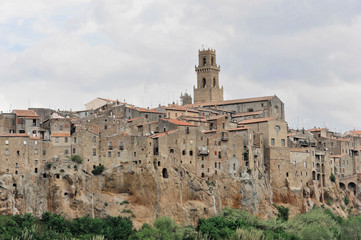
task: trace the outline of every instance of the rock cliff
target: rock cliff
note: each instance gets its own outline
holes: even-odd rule
[[[39,217],[45,211],[61,214],[70,218],[80,217],[86,215],[98,217],[103,217],[109,215],[115,216],[119,215],[131,217],[136,229],[144,223],[152,223],[157,216],[170,216],[179,223],[195,225],[199,218],[212,216],[226,207],[239,208],[244,209],[265,219],[276,216],[277,211],[272,204],[281,204],[291,208],[291,215],[308,211],[315,204],[319,205],[323,204],[344,217],[351,211],[359,211],[361,204],[356,197],[339,189],[336,183],[321,192],[311,180],[304,189],[271,189],[267,179],[265,176],[243,172],[241,177],[221,177],[207,180],[199,178],[190,171],[185,170],[186,174],[181,177],[175,168],[169,168],[165,177],[156,166],[149,164],[133,170],[126,170],[115,168],[105,170],[102,175],[95,176],[83,170],[80,165],[71,162],[54,164],[41,174],[28,173],[21,176],[6,174],[0,175],[0,214],[22,214],[29,212]],[[346,207],[344,200],[347,193],[351,203]]]

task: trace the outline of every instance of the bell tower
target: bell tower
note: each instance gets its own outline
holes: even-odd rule
[[[223,101],[223,85],[220,89],[219,82],[219,78],[220,66],[216,64],[216,51],[212,49],[203,49],[198,51],[198,59],[199,61],[198,66],[195,66],[195,70],[197,74],[197,87],[194,86],[194,103],[201,103],[210,102]]]

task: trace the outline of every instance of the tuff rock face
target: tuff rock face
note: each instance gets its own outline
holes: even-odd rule
[[[319,205],[323,204],[342,216],[346,216],[344,199],[346,193],[351,201],[347,208],[356,211],[360,211],[361,205],[357,197],[338,188],[336,183],[322,192],[310,182],[305,189],[272,189],[264,175],[255,177],[251,174],[243,173],[241,177],[207,180],[199,178],[189,172],[181,178],[175,169],[170,168],[165,179],[157,168],[150,164],[131,172],[117,168],[108,169],[98,176],[94,176],[81,169],[81,164],[77,166],[73,163],[58,163],[42,174],[29,173],[22,176],[15,176],[8,174],[0,174],[0,213],[9,215],[31,213],[39,217],[45,211],[60,214],[70,218],[74,218],[87,215],[96,217],[115,216],[121,215],[131,217],[136,228],[140,228],[143,223],[152,223],[157,216],[169,216],[179,223],[196,225],[199,218],[210,217],[227,207],[244,209],[267,220],[278,213],[273,204],[280,204],[290,208],[291,216],[300,213],[310,210],[314,204]],[[320,203],[322,193],[328,203]]]

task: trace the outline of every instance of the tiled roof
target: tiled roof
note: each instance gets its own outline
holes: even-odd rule
[[[70,137],[70,133],[65,133],[59,132],[61,133],[54,133],[54,132],[50,135],[53,137]]]
[[[222,115],[211,117],[206,119],[206,121],[210,121],[219,119],[223,117],[226,117],[228,115],[224,114],[226,115]]]
[[[128,119],[127,122],[131,122],[138,119],[141,119],[141,117],[137,117],[137,118]]]
[[[327,130],[327,128],[312,128],[314,129],[309,129],[306,131],[315,132],[325,130]]]
[[[239,128],[227,129],[227,131],[236,131],[247,130],[250,128],[246,127],[237,127]]]
[[[170,131],[159,133],[154,134],[148,137],[152,138],[156,138],[167,135],[167,134],[171,134],[176,132],[180,130],[172,130]]]
[[[264,111],[257,111],[253,112],[248,112],[240,113],[232,115],[233,118],[238,117],[240,117],[249,116],[262,114]]]
[[[163,114],[162,112],[157,111],[153,109],[149,109],[136,107],[127,107],[127,108],[139,111],[140,112],[152,113]]]
[[[174,106],[164,107],[164,109],[169,110],[178,111],[189,112],[198,113],[198,111],[190,109],[180,106],[176,106],[172,105]]]
[[[360,130],[356,130],[354,131],[350,131],[353,133],[357,135],[361,135],[361,131]]]
[[[17,116],[21,117],[25,117],[38,118],[38,116],[35,112],[34,110],[13,110],[13,111]]]
[[[239,122],[237,123],[240,124],[250,124],[254,123],[267,122],[270,120],[272,120],[276,118],[277,117],[269,117],[267,118],[263,118],[251,119]]]
[[[188,105],[185,106],[214,106],[225,105],[241,103],[253,102],[266,101],[271,99],[277,96],[266,96],[264,97],[260,97],[243,99],[227,100],[215,102],[201,103],[194,104]]]
[[[23,133],[13,133],[9,134],[0,134],[0,137],[29,137],[27,134]]]
[[[194,127],[197,126],[193,124],[188,122],[181,121],[177,119],[161,119],[167,121],[179,126],[190,126]]]

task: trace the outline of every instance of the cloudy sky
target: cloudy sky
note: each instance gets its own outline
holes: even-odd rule
[[[217,63],[221,65],[220,82],[224,87],[225,99],[244,98],[277,94],[285,103],[287,120],[292,128],[326,126],[332,130],[361,129],[361,105],[359,101],[361,91],[361,0],[304,0],[222,0],[184,0],[180,1],[162,0],[65,0],[59,1],[29,0],[0,0],[0,110],[6,112],[12,109],[32,107],[46,107],[77,110],[84,109],[84,104],[97,97],[125,100],[138,106],[155,106],[178,101],[181,92],[193,93],[193,86],[196,81],[195,67],[198,51],[202,46],[217,49]]]

